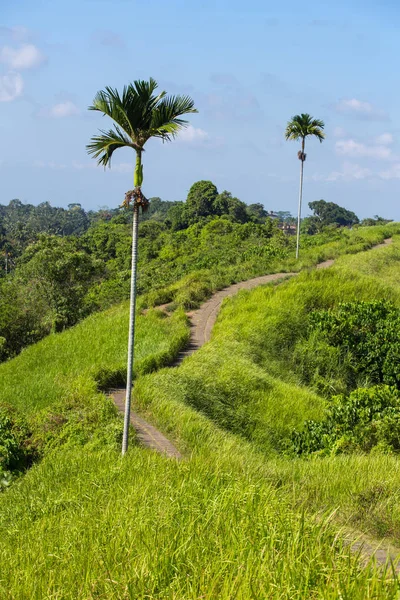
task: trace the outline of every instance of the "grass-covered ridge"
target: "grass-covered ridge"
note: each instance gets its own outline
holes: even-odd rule
[[[121,434],[121,423],[113,402],[100,391],[125,382],[128,318],[128,304],[124,303],[113,307],[105,312],[93,315],[73,328],[61,333],[51,335],[35,345],[27,348],[17,357],[0,365],[0,488],[7,483],[9,472],[25,468],[52,449],[62,444],[92,444],[116,446]],[[186,318],[181,310],[168,317],[162,312],[153,310],[138,316],[135,345],[136,359],[135,371],[137,375],[151,371],[171,362],[186,343],[189,335]],[[1,485],[2,473],[6,472],[6,479]]]
[[[354,297],[382,296],[398,303],[398,290],[373,276],[359,275],[345,265],[357,259],[350,256],[330,271],[305,273],[282,285],[242,293],[225,303],[211,342],[177,368],[144,373],[163,364],[186,338],[188,330],[182,311],[167,317],[152,311],[139,317],[138,352],[138,378],[135,385],[135,402],[150,419],[174,439],[186,457],[179,463],[134,446],[122,460],[115,445],[107,441],[117,419],[113,413],[103,418],[89,416],[79,434],[61,448],[49,443],[42,460],[0,496],[0,596],[6,598],[40,598],[191,599],[269,598],[276,599],[395,599],[399,585],[369,569],[360,569],[357,558],[341,544],[336,524],[325,517],[337,509],[342,518],[378,535],[396,533],[397,511],[388,512],[398,498],[398,470],[396,457],[332,457],[315,461],[285,458],[292,429],[301,427],[307,418],[322,418],[327,399],[306,388],[290,359],[307,311]],[[23,406],[30,364],[34,391],[39,389],[41,378],[53,353],[60,354],[46,398],[32,395],[31,416],[34,421],[36,397],[45,411],[71,406],[70,396],[73,392],[71,415],[78,415],[77,406],[87,401],[95,411],[100,406],[111,406],[97,388],[123,375],[127,312],[124,306],[94,316],[69,331],[49,337],[0,368],[19,368],[22,380],[18,406]],[[87,426],[97,440],[88,446],[84,437]],[[1,376],[2,390],[13,403],[11,389]],[[360,256],[386,255],[390,247]],[[58,370],[65,369],[63,379],[56,379]],[[103,351],[93,340],[101,339]]]
[[[291,488],[294,506],[302,506],[311,511],[335,511],[336,518],[378,538],[386,535],[396,544],[400,530],[400,514],[397,509],[400,484],[398,455],[374,454],[320,457],[309,459],[293,459],[290,454],[290,441],[293,428],[300,430],[310,414],[322,419],[329,396],[321,397],[304,385],[296,351],[297,344],[308,335],[308,316],[312,311],[331,308],[342,302],[367,301],[384,299],[400,307],[400,285],[394,274],[400,265],[399,239],[395,238],[392,245],[354,256],[341,258],[335,266],[327,270],[305,273],[276,287],[264,286],[251,291],[243,291],[225,303],[214,330],[212,341],[184,363],[177,372],[162,371],[141,379],[136,388],[137,396],[143,407],[154,414],[158,396],[163,395],[166,403],[174,398],[196,407],[225,429],[240,434],[266,455],[272,481]],[[340,384],[341,366],[337,364],[332,386]],[[168,423],[170,416],[165,408],[160,417],[161,423]],[[277,458],[283,451],[287,456]]]

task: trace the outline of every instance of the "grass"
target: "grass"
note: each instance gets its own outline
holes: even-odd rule
[[[390,572],[379,573],[370,567],[360,569],[358,560],[341,542],[332,512],[339,507],[342,520],[376,533],[383,522],[382,533],[397,536],[399,476],[395,456],[341,457],[316,460],[293,460],[282,457],[293,427],[300,427],[304,419],[320,417],[326,400],[302,386],[290,359],[295,342],[304,330],[304,317],[313,307],[325,307],[350,297],[389,296],[399,302],[398,288],[376,278],[385,262],[389,274],[398,258],[387,259],[389,248],[374,251],[382,257],[373,272],[356,275],[357,257],[364,264],[365,256],[347,257],[330,271],[305,273],[279,287],[265,287],[242,293],[225,303],[211,342],[177,368],[154,371],[172,357],[188,337],[185,316],[179,311],[168,318],[153,311],[139,318],[137,342],[138,376],[135,387],[135,401],[153,422],[174,439],[186,458],[178,463],[134,445],[122,460],[112,444],[69,444],[48,448],[43,459],[0,496],[0,598],[11,599],[37,598],[50,599],[232,599],[357,599],[396,600],[400,589]],[[97,389],[123,377],[127,320],[126,305],[93,316],[71,330],[47,338],[0,368],[0,397],[26,411],[33,420],[38,410],[52,410],[73,396],[77,402],[107,402]],[[354,233],[352,249],[385,235],[376,228],[360,242]],[[350,247],[339,245],[325,249],[323,259]],[[99,433],[108,428],[109,420],[99,418],[94,424]]]
[[[271,241],[256,238],[252,246],[252,239],[246,244],[241,240],[213,232],[214,222],[207,225],[180,250],[181,256],[177,257],[178,247],[165,248],[161,257],[148,261],[142,267],[141,276],[146,282],[148,278],[147,270],[151,275],[151,286],[145,286],[146,292],[142,298],[144,305],[149,306],[171,302],[175,302],[186,308],[197,307],[214,292],[236,282],[271,273],[300,271],[314,266],[320,262],[338,257],[344,254],[356,254],[382,242],[387,238],[400,232],[400,223],[393,223],[383,226],[368,227],[351,230],[341,229],[331,232],[314,236],[302,236],[300,260],[295,261],[294,238],[285,238],[283,246],[278,248],[276,252],[269,251],[270,246],[278,243],[273,237]],[[170,281],[167,285],[160,284],[164,277]],[[158,277],[160,271],[162,276]]]
[[[143,407],[154,414],[154,387],[167,398],[175,398],[200,410],[221,427],[245,438],[266,456],[271,482],[291,490],[293,506],[309,511],[335,511],[336,519],[377,537],[386,537],[397,544],[400,534],[400,512],[398,508],[400,484],[400,464],[397,456],[377,455],[360,455],[307,459],[277,458],[287,447],[292,428],[301,429],[302,424],[312,413],[317,419],[327,401],[302,385],[294,351],[299,340],[307,336],[307,315],[311,310],[332,307],[343,301],[387,298],[400,307],[400,284],[397,277],[400,257],[400,240],[396,237],[392,246],[340,259],[335,267],[328,270],[305,273],[277,287],[263,286],[251,291],[243,291],[225,302],[213,332],[212,341],[190,358],[175,372],[162,371],[140,380],[136,388],[137,396]],[[168,416],[161,416],[161,423],[168,422]]]
[[[359,570],[356,559],[340,543],[328,518],[317,521],[291,507],[289,494],[268,481],[265,461],[248,444],[220,430],[206,419],[179,401],[174,401],[151,385],[152,407],[158,415],[169,415],[170,423],[191,448],[191,457],[178,463],[139,448],[133,448],[123,460],[110,450],[85,452],[78,448],[61,450],[46,458],[0,498],[0,597],[5,598],[59,598],[74,600],[92,598],[140,599],[153,598],[181,600],[198,598],[221,599],[269,598],[274,599],[395,599],[398,585],[368,568]]]
[[[123,383],[126,367],[128,319],[128,304],[124,303],[99,314],[94,314],[76,326],[62,333],[50,335],[34,346],[30,346],[14,359],[0,365],[0,398],[2,402],[11,404],[28,415],[63,400],[78,383],[94,393],[100,388]],[[135,353],[137,373],[147,372],[169,363],[186,343],[188,338],[188,329],[185,316],[181,310],[166,318],[162,311],[151,311],[144,315],[138,315],[136,326]]]

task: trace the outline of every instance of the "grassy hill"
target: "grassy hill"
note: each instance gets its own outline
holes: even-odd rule
[[[356,455],[295,458],[290,454],[291,434],[309,419],[322,420],[329,398],[303,380],[296,363],[296,343],[307,336],[306,321],[311,310],[329,308],[349,299],[389,298],[397,307],[400,302],[396,274],[400,258],[400,244],[396,239],[391,247],[341,258],[335,267],[325,272],[306,272],[283,285],[258,288],[226,301],[215,328],[212,341],[176,369],[155,370],[168,363],[187,339],[188,327],[181,309],[168,318],[152,310],[139,317],[136,350],[138,359],[135,398],[143,413],[175,440],[185,457],[180,463],[133,445],[125,459],[119,457],[120,419],[100,389],[123,380],[127,321],[126,304],[92,316],[65,333],[52,335],[0,367],[0,399],[25,414],[34,441],[38,441],[42,459],[0,495],[0,598],[93,598],[170,598],[175,600],[200,598],[349,599],[393,599],[398,592],[397,583],[370,568],[360,569],[357,558],[341,543],[336,521],[330,515],[337,509],[338,518],[368,532],[396,537],[398,524],[398,461],[395,455]],[[305,251],[304,266],[343,253],[354,253],[398,231],[399,225],[345,233],[340,239]],[[162,292],[179,303],[197,302],[233,275],[224,273],[217,281],[211,271],[205,271]]]

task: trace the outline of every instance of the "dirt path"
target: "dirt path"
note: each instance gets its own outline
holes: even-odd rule
[[[187,347],[178,357],[172,366],[176,367],[186,358],[210,340],[212,330],[222,303],[225,298],[233,296],[242,289],[250,290],[258,286],[263,285],[293,277],[300,273],[289,272],[272,274],[255,278],[234,284],[217,292],[197,310],[190,314],[191,330],[190,342]],[[373,559],[378,568],[383,568],[387,563],[392,563],[395,573],[400,574],[400,550],[388,544],[368,539],[361,534],[357,536],[353,533],[344,536],[345,543],[349,545],[352,551],[360,556],[361,564],[367,565]],[[182,458],[181,454],[171,442],[163,434],[137,414],[131,411],[131,422],[142,445],[174,459],[178,460]],[[112,397],[119,410],[124,413],[126,389],[109,390]],[[328,268],[333,265],[334,260],[327,260],[317,265],[317,269]],[[371,250],[384,247],[391,243],[392,239],[388,238],[381,244],[374,246]]]
[[[197,310],[190,313],[191,334],[189,343],[185,350],[180,353],[172,366],[176,368],[188,356],[192,354],[210,340],[212,330],[222,303],[225,298],[233,296],[239,291],[245,289],[249,290],[259,286],[293,277],[300,273],[289,272],[291,273],[277,273],[258,277],[234,284],[217,292]],[[172,443],[160,432],[136,413],[131,412],[131,422],[142,445],[155,450],[172,458],[178,459],[182,456]],[[124,413],[125,389],[116,389],[109,392],[120,411]],[[317,269],[329,268],[335,261],[329,260],[317,265]],[[383,247],[391,243],[392,239],[388,238],[383,243],[373,247],[372,249]]]

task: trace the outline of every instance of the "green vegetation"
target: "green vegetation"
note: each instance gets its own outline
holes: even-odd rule
[[[0,472],[19,472],[53,448],[63,444],[85,444],[114,445],[120,439],[121,427],[112,401],[106,398],[99,390],[124,384],[126,371],[126,342],[128,323],[128,307],[126,302],[100,314],[93,315],[74,328],[59,334],[52,334],[36,345],[26,349],[16,358],[0,365]],[[187,342],[189,334],[184,313],[180,310],[167,318],[163,312],[153,310],[137,317],[136,358],[135,374],[149,372],[171,362]]]
[[[122,461],[114,445],[122,429],[112,404],[98,389],[120,383],[124,376],[127,303],[93,315],[67,331],[53,334],[0,366],[0,397],[27,414],[28,439],[42,459],[0,496],[0,595],[5,598],[44,597],[83,598],[246,598],[395,599],[399,584],[369,567],[362,569],[337,535],[337,519],[376,535],[395,537],[400,529],[397,458],[383,454],[292,458],[292,431],[304,431],[306,421],[323,422],[331,395],[307,389],[296,359],[296,346],[310,336],[310,314],[338,314],[340,303],[381,301],[395,312],[400,305],[399,288],[394,275],[400,256],[398,240],[391,246],[359,255],[342,257],[331,270],[306,272],[279,286],[263,286],[225,302],[211,341],[178,368],[158,369],[174,357],[189,335],[184,312],[178,308],[169,316],[154,309],[138,317],[135,402],[153,423],[174,439],[186,457],[178,463],[135,446]],[[334,239],[321,233],[319,245],[310,241],[302,265],[370,246],[397,231],[397,224],[336,234]],[[15,450],[16,425],[4,425],[6,443]],[[170,285],[175,303],[188,281]],[[194,301],[209,294],[216,282],[210,278]],[[193,290],[179,300],[186,303]]]
[[[351,227],[359,223],[359,220],[355,213],[344,208],[332,202],[325,202],[324,200],[309,202],[309,208],[315,213],[310,217],[308,217],[301,222],[301,231],[312,235],[323,230],[327,227],[331,226],[338,227],[342,227],[346,226]],[[378,223],[373,222],[369,224],[373,225]],[[369,225],[367,220],[366,224],[363,222],[364,225]],[[380,224],[384,224],[388,221],[384,221]]]

